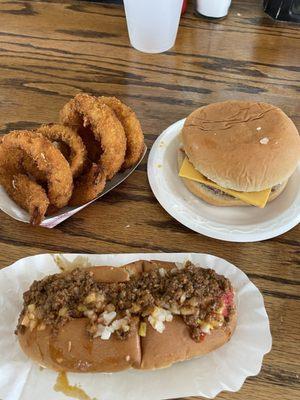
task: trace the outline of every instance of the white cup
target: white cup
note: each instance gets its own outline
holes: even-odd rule
[[[150,53],[160,53],[169,50],[175,43],[180,18],[183,0],[124,0],[125,11],[129,36],[131,44],[134,48],[140,51]]]
[[[196,3],[196,8],[197,12],[204,16],[216,18],[220,18],[225,16],[229,13],[228,12],[231,2],[231,0],[197,0]]]

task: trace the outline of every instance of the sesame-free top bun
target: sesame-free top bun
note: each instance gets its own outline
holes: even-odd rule
[[[187,117],[182,132],[182,140],[185,152],[194,167],[209,179],[226,188],[244,192],[260,191],[282,183],[289,179],[296,168],[300,157],[300,141],[299,134],[294,124],[282,110],[269,104],[256,102],[227,101],[211,104],[197,109]]]

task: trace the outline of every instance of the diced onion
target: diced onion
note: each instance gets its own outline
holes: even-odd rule
[[[165,321],[169,322],[173,320],[173,316],[171,312],[162,308],[156,306],[153,312],[148,318],[148,320],[151,325],[154,329],[160,333],[164,332],[165,327],[164,323]]]

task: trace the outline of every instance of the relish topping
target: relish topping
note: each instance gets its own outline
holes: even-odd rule
[[[120,339],[126,338],[130,333],[133,321],[140,319],[139,336],[147,336],[147,322],[160,333],[164,331],[167,323],[173,320],[174,315],[181,316],[190,330],[191,336],[195,341],[200,341],[214,329],[226,326],[233,308],[233,290],[229,281],[223,276],[217,274],[214,270],[201,268],[188,262],[182,267],[175,267],[170,270],[160,268],[137,275],[131,276],[129,281],[116,283],[107,283],[97,282],[94,278],[93,272],[78,268],[66,273],[51,275],[39,281],[34,281],[29,290],[23,294],[24,308],[20,315],[16,333],[21,333],[26,329],[44,330],[48,325],[55,336],[60,327],[73,318],[88,318],[87,331],[91,337],[108,340],[113,333]]]

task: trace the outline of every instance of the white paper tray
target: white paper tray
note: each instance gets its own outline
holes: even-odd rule
[[[71,384],[79,384],[93,400],[151,400],[166,399],[189,396],[200,396],[212,398],[222,391],[238,391],[247,377],[258,374],[261,368],[264,354],[270,351],[272,342],[268,318],[261,293],[242,271],[225,260],[211,255],[193,253],[145,254],[86,255],[93,265],[106,265],[119,266],[139,259],[152,260],[164,260],[178,262],[189,260],[203,267],[212,268],[230,279],[237,293],[238,318],[236,330],[231,340],[222,347],[209,354],[199,358],[175,364],[166,369],[149,372],[133,370],[110,374],[78,374],[72,373],[68,374]],[[16,337],[13,333],[17,323],[18,315],[22,307],[22,293],[27,290],[34,279],[40,279],[45,276],[59,271],[51,255],[45,254],[21,259],[9,267],[0,271],[0,398],[4,400],[65,400],[66,396],[52,390],[58,374],[50,370],[40,370],[39,366],[30,361],[21,351]],[[65,255],[70,261],[77,255]]]
[[[97,197],[91,201],[81,206],[77,207],[70,207],[66,206],[53,215],[45,217],[45,218],[40,225],[46,228],[52,228],[56,226],[62,222],[78,212],[87,206],[100,198],[109,192],[123,182],[127,177],[131,175],[141,162],[143,159],[147,151],[147,147],[145,145],[144,151],[138,163],[133,167],[117,174],[109,181],[107,183],[103,192]],[[4,188],[0,184],[0,209],[11,217],[17,220],[22,222],[29,223],[30,219],[29,214],[19,206],[9,197]]]

